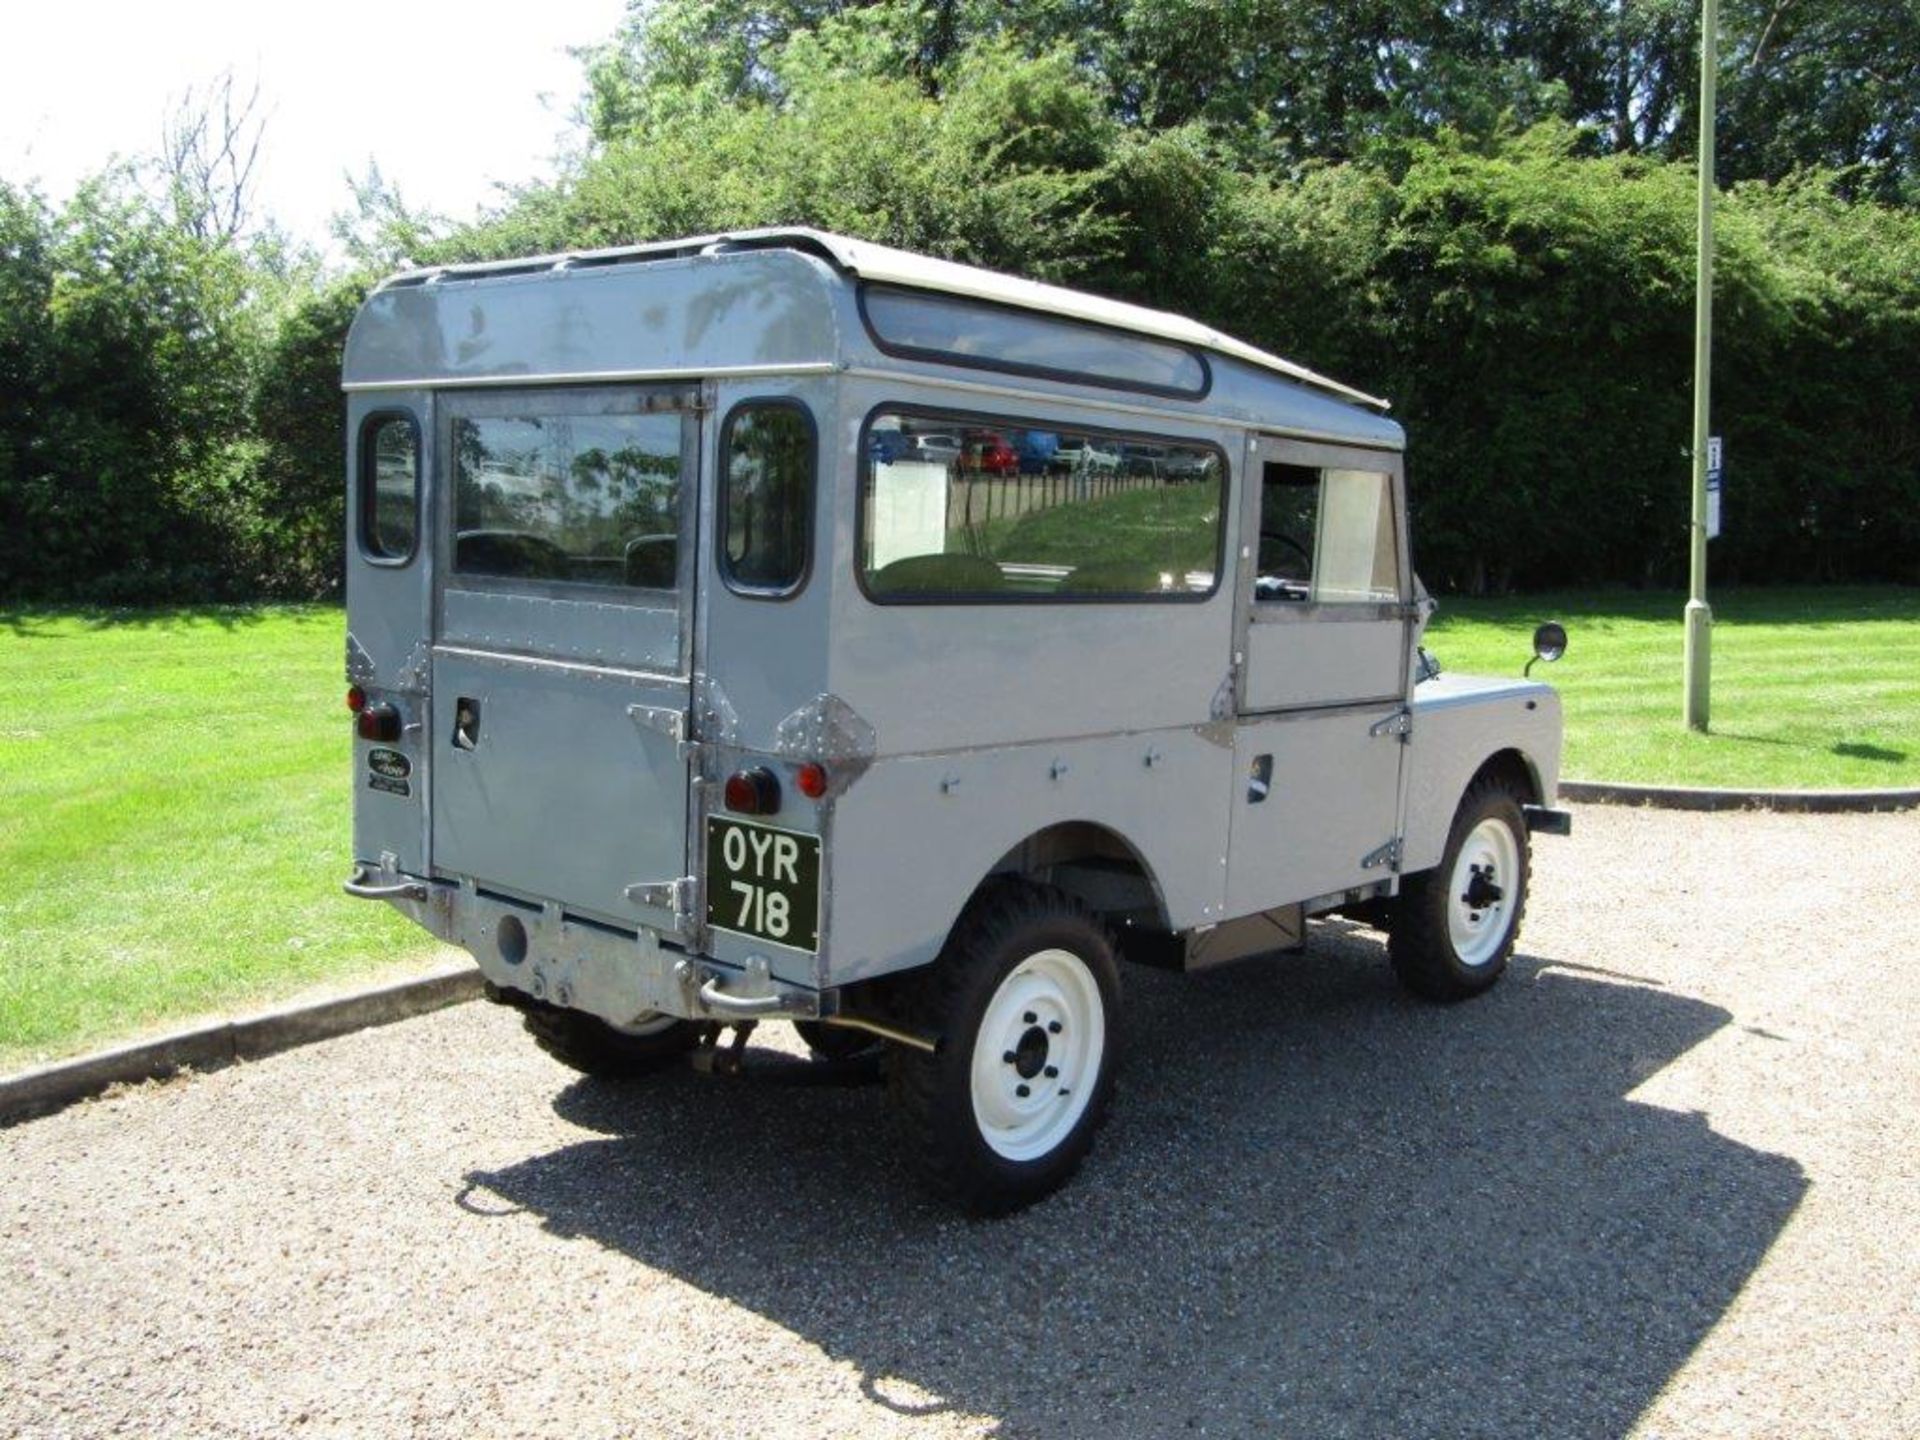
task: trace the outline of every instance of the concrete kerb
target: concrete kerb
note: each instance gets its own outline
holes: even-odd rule
[[[0,1128],[51,1113],[117,1085],[163,1079],[185,1070],[205,1072],[364,1029],[391,1023],[476,998],[483,992],[480,972],[468,961],[428,975],[328,1000],[281,1008],[258,1015],[207,1025],[40,1067],[0,1080]]]
[[[1920,808],[1920,789],[1828,790],[1747,790],[1676,786],[1658,786],[1563,780],[1557,789],[1561,799],[1581,803],[1635,806],[1691,811],[1761,810],[1785,813],[1832,814],[1890,812]]]

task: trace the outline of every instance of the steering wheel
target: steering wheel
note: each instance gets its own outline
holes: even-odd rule
[[[1296,552],[1311,569],[1312,555],[1308,547],[1295,538],[1281,532],[1262,529],[1259,533],[1259,539],[1277,541]]]
[[[1311,590],[1310,580],[1280,575],[1261,574],[1256,578],[1256,598],[1304,601],[1310,598]],[[1312,575],[1312,552],[1297,539],[1281,532],[1262,529],[1258,534],[1262,542],[1271,540],[1297,553],[1308,576]]]

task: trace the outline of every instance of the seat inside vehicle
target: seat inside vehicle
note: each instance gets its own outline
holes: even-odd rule
[[[905,557],[888,563],[870,577],[869,588],[878,595],[949,595],[999,591],[1006,588],[1005,578],[998,565],[986,557],[966,554],[932,554]]]

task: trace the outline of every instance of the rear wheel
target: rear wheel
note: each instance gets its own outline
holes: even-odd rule
[[[890,1046],[888,1056],[892,1094],[908,1125],[921,1172],[935,1191],[974,1214],[1002,1214],[1038,1200],[1064,1184],[1089,1153],[1111,1094],[1119,991],[1112,941],[1091,914],[1063,892],[1023,883],[1006,883],[977,898],[921,984],[917,1020],[941,1037],[936,1054]]]
[[[1483,777],[1470,786],[1456,814],[1442,860],[1436,869],[1406,878],[1393,908],[1388,949],[1397,976],[1408,990],[1426,999],[1447,1002],[1472,997],[1491,987],[1507,969],[1524,913],[1530,874],[1530,858],[1522,798],[1510,781],[1496,775]]]
[[[543,1051],[563,1064],[588,1075],[605,1078],[623,1078],[647,1072],[695,1048],[701,1036],[702,1025],[660,1013],[640,1017],[628,1025],[617,1026],[580,1011],[548,1006],[523,1012],[524,1026]]]

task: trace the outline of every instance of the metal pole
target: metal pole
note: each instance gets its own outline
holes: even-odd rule
[[[1707,479],[1710,414],[1716,70],[1717,66],[1717,0],[1704,0],[1702,9],[1698,178],[1698,240],[1690,546],[1690,596],[1685,609],[1685,648],[1684,659],[1685,723],[1689,729],[1704,732],[1709,728],[1710,666],[1712,616],[1707,601]]]

